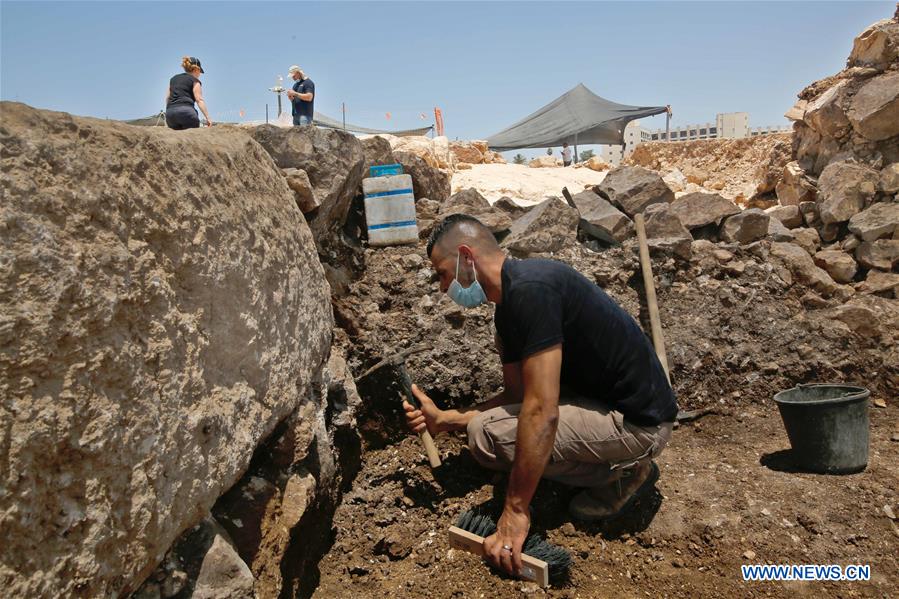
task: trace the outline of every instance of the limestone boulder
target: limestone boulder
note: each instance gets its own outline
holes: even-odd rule
[[[794,241],[795,237],[789,229],[783,225],[783,223],[778,219],[769,215],[770,216],[767,236],[774,241],[782,241],[780,242]]]
[[[849,83],[847,79],[842,79],[829,88],[806,107],[803,121],[824,137],[839,138],[844,136],[851,130],[851,124],[842,107],[846,87]]]
[[[445,170],[452,170],[454,163],[453,155],[450,149],[448,137],[439,136],[432,139],[424,136],[408,136],[400,137],[387,134],[380,134],[384,139],[388,140],[394,152],[405,152],[413,154],[419,157],[431,168]]]
[[[740,208],[730,201],[718,194],[698,192],[683,195],[671,202],[671,211],[687,229],[695,229],[710,225],[718,226],[726,218],[740,213]]]
[[[452,214],[467,214],[478,219],[496,235],[508,231],[513,219],[505,212],[495,208],[473,187],[453,194],[446,202],[441,205],[438,217],[443,218]]]
[[[747,244],[765,237],[768,233],[770,217],[763,210],[756,208],[751,208],[729,217],[724,221],[720,229],[721,240],[734,243]]]
[[[813,201],[804,201],[799,203],[799,211],[802,216],[804,225],[807,227],[815,227],[821,224],[820,215],[817,202]]]
[[[590,158],[577,164],[576,167],[587,168],[599,172],[610,170],[613,167],[597,156],[591,156]]]
[[[320,202],[315,195],[309,177],[303,169],[290,168],[283,170],[288,186],[293,192],[298,208],[305,214],[312,212],[320,206]]]
[[[393,155],[397,162],[403,166],[405,173],[411,175],[413,182],[413,191],[415,199],[426,198],[442,203],[446,201],[451,195],[451,174],[447,171],[431,166],[417,154],[405,151],[394,151]]]
[[[213,536],[209,547],[204,556],[195,584],[192,595],[192,599],[255,599],[254,578],[250,569],[238,554],[232,542],[224,529],[212,520]]]
[[[663,176],[663,180],[670,189],[675,192],[684,191],[688,183],[687,178],[679,169],[675,168]]]
[[[895,18],[880,21],[871,25],[854,40],[853,47],[847,62],[847,66],[874,67],[882,70],[896,61],[899,56],[899,22]]]
[[[896,194],[899,190],[899,162],[895,162],[885,167],[881,172],[878,187],[881,192],[888,194]]]
[[[776,219],[784,226],[789,229],[803,226],[803,219],[799,209],[798,205],[781,205],[771,207],[765,210],[768,215],[774,219]]]
[[[667,203],[649,205],[644,212],[647,241],[648,246],[658,252],[674,254],[686,260],[691,260],[693,239],[688,229],[683,225]]]
[[[872,269],[868,273],[864,281],[858,285],[857,289],[860,293],[873,294],[885,294],[889,296],[898,297],[899,289],[899,274]]]
[[[579,216],[577,211],[559,198],[549,198],[531,209],[512,223],[509,234],[503,241],[501,245],[512,252],[521,255],[558,251],[567,245],[575,242]]]
[[[815,201],[817,193],[817,189],[796,160],[785,164],[780,181],[775,185],[775,191],[779,203],[783,206],[799,205],[803,202],[810,201]]]
[[[553,168],[562,166],[562,160],[553,156],[547,155],[543,155],[529,161],[528,166],[531,168]]]
[[[848,113],[848,118],[856,132],[869,140],[876,141],[884,140],[899,134],[899,71],[891,71],[871,79],[860,88],[853,97]]]
[[[864,241],[872,241],[885,237],[892,237],[896,238],[899,233],[899,202],[879,202],[850,218],[848,228]]]
[[[810,256],[813,256],[818,250],[821,244],[821,239],[817,230],[813,228],[797,228],[790,231],[794,238],[795,244],[805,249]]]
[[[510,215],[513,219],[517,218],[527,212],[532,206],[523,206],[517,203],[511,198],[504,196],[493,203],[494,208],[505,212]]]
[[[392,152],[392,148],[389,141],[383,137],[377,136],[373,136],[361,139],[364,157],[363,177],[370,177],[370,167],[374,166],[392,164],[396,162]]]
[[[852,281],[857,271],[857,265],[854,259],[847,253],[840,250],[824,250],[816,253],[814,257],[814,261],[816,265],[824,269],[831,277],[835,282],[843,284],[848,283]]]
[[[320,204],[313,218],[309,218],[309,225],[320,254],[325,255],[342,249],[340,232],[346,221],[351,203],[361,188],[365,158],[362,143],[352,134],[332,129],[313,127],[294,127],[284,128],[271,125],[262,125],[251,129],[252,136],[271,156],[280,169],[293,168],[304,170],[311,184],[315,203]]]
[[[613,206],[606,200],[590,190],[586,190],[571,197],[580,216],[579,227],[585,234],[608,243],[619,243],[634,234],[633,223],[628,217]]]
[[[892,269],[899,264],[899,239],[877,239],[879,240],[862,242],[855,250],[855,255],[859,264],[869,269],[873,268],[881,270],[888,271]]]
[[[196,524],[247,468],[255,450],[289,414],[311,400],[312,381],[327,360],[333,325],[329,290],[310,230],[274,160],[247,132],[224,127],[181,132],[37,110],[6,102],[0,105],[1,189],[0,347],[0,460],[4,464],[0,510],[4,514],[0,561],[5,595],[18,597],[125,596],[136,590],[181,532]]]
[[[824,169],[819,178],[819,206],[820,218],[824,224],[839,223],[847,221],[856,214],[862,211],[866,205],[875,196],[879,176],[878,172],[867,166],[846,162],[833,162]]]
[[[790,271],[797,281],[816,290],[823,295],[828,296],[836,292],[840,288],[827,272],[815,264],[812,258],[805,249],[796,244],[787,242],[772,242],[770,252],[771,256],[781,261],[786,268]]]
[[[498,152],[487,150],[484,155],[484,163],[489,164],[506,164],[507,162],[503,156]]]
[[[450,150],[454,157],[456,163],[481,164],[485,162],[485,156],[488,150],[486,141],[476,140],[470,141],[450,141],[449,146]]]
[[[630,218],[636,214],[644,211],[648,205],[662,202],[671,203],[674,199],[674,193],[657,173],[645,168],[637,166],[625,166],[612,169],[595,189],[597,193],[610,201]]]

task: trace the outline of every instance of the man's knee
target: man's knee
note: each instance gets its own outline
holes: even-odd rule
[[[476,461],[483,466],[490,468],[496,468],[497,460],[493,440],[488,433],[486,429],[486,423],[488,419],[486,412],[481,412],[471,419],[467,426],[468,445],[471,452]]]

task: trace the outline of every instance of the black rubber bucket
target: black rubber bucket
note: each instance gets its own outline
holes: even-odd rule
[[[773,397],[779,408],[792,448],[792,460],[796,466],[811,472],[837,474],[860,472],[866,468],[868,460],[869,434],[868,390],[862,387],[838,384],[815,384],[798,386],[778,393]]]

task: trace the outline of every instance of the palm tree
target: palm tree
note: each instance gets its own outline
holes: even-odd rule
[[[526,157],[519,153],[514,156],[512,160],[514,164],[523,164],[527,161]]]

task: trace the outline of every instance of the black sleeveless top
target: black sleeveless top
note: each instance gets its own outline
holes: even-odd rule
[[[170,81],[170,96],[166,108],[177,105],[184,105],[193,106],[196,100],[194,96],[193,89],[194,84],[200,81],[188,73],[181,73],[172,77]]]

